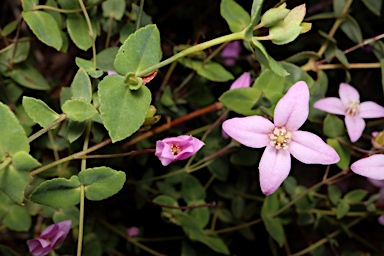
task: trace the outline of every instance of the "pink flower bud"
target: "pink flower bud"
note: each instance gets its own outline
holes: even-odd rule
[[[127,236],[130,237],[135,237],[135,236],[139,235],[140,231],[141,230],[137,227],[133,227],[135,226],[128,228],[127,229]]]
[[[225,46],[221,54],[222,59],[223,57],[224,63],[228,66],[233,66],[235,63],[236,59],[239,55],[241,51],[240,41],[232,41]]]

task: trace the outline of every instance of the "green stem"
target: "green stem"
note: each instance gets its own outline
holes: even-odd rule
[[[55,126],[57,124],[58,124],[67,118],[66,114],[62,114],[60,115],[59,115],[58,119],[57,119],[46,127],[42,129],[36,133],[28,137],[28,142],[31,143],[31,142],[39,137]]]
[[[54,7],[46,5],[37,5],[33,7],[31,11],[35,11],[41,9],[45,9],[55,11],[61,13],[75,13],[82,12],[82,9],[61,9]],[[89,9],[102,3],[106,1],[107,0],[102,0],[98,2],[90,5],[85,8],[88,9]]]
[[[6,157],[4,161],[0,164],[0,172],[5,168],[12,162],[12,158],[10,157]]]
[[[85,134],[85,138],[83,146],[83,151],[86,151],[88,149],[90,133],[91,131],[91,122],[92,124],[91,120],[88,120]],[[85,170],[86,168],[86,160],[87,162],[86,158],[83,158],[81,162],[81,171]]]
[[[55,143],[53,135],[51,131],[52,130],[48,130],[48,134],[47,132],[49,139],[50,143],[52,147],[53,152],[55,161],[61,160],[60,159],[60,157],[58,152],[56,143]],[[61,169],[61,165],[58,165],[58,171],[60,174],[62,170]]]
[[[80,185],[80,209],[79,224],[78,241],[77,252],[77,256],[81,256],[82,248],[83,233],[84,219],[84,196],[84,185]]]
[[[137,31],[140,27],[141,20],[143,12],[144,2],[144,0],[140,0],[139,14],[138,15],[136,22],[136,29]]]
[[[212,230],[208,230],[204,232],[208,235],[224,233],[231,232],[245,228],[259,223],[262,222],[262,219],[256,219],[256,220],[249,222],[240,224],[236,226],[213,231]]]
[[[201,51],[213,46],[227,42],[237,40],[245,40],[245,31],[246,30],[234,33],[217,38],[211,40],[197,45],[192,46],[182,51],[163,61],[157,64],[138,73],[135,75],[140,77],[148,74],[162,67],[172,63],[176,61],[180,58],[184,57],[188,55],[196,52]]]
[[[95,71],[96,69],[96,54],[95,37],[93,31],[92,25],[88,14],[85,6],[82,0],[78,0],[82,10],[88,26],[89,34],[90,37],[92,41],[92,45],[93,59],[93,67]]]

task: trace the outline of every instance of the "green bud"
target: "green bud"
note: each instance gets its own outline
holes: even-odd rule
[[[285,9],[286,5],[284,2],[284,4],[280,6],[277,8],[272,8],[265,12],[261,18],[261,25],[262,23],[264,27],[269,27],[274,25],[286,17],[290,11],[291,10]]]
[[[145,118],[149,118],[154,117],[155,113],[156,115],[157,110],[155,106],[151,105],[150,105]]]
[[[384,131],[379,132],[372,140],[372,143],[375,148],[382,149],[384,146]]]
[[[152,125],[153,125],[158,122],[161,118],[160,114],[149,118],[145,118],[145,120],[143,124],[143,126]]]
[[[141,86],[143,84],[142,79],[141,77],[136,77],[134,73],[130,72],[126,74],[124,81],[124,83],[128,85],[131,90],[138,90]]]

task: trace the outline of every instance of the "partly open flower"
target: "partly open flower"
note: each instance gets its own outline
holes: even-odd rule
[[[56,223],[49,226],[41,233],[40,237],[35,239],[27,240],[27,244],[29,248],[31,254],[35,256],[43,256],[49,254],[49,252],[57,246],[63,243],[69,232],[71,227],[72,221],[70,220],[60,222]]]
[[[315,108],[334,114],[345,115],[345,122],[348,134],[350,138],[351,142],[356,142],[361,136],[365,127],[365,122],[362,118],[377,118],[384,117],[384,107],[383,107],[372,101],[360,102],[360,96],[357,90],[350,85],[345,83],[341,83],[339,89],[339,94],[340,98],[332,97],[322,99],[316,102],[314,105]]]
[[[173,162],[186,159],[195,154],[204,144],[203,142],[198,139],[191,136],[185,135],[180,135],[182,136],[167,138],[163,139],[156,142],[156,150],[155,154],[160,160],[163,166],[166,166]]]
[[[224,62],[227,66],[233,66],[235,63],[236,59],[239,55],[241,50],[240,42],[238,41],[233,41],[231,42],[230,42],[226,45],[221,53],[221,57],[223,58]]]
[[[335,150],[324,142],[321,138],[314,134],[307,132],[298,130],[307,119],[309,111],[309,92],[307,84],[303,80],[293,85],[286,94],[277,104],[274,113],[274,123],[263,117],[259,116],[253,116],[229,119],[223,123],[223,128],[226,133],[234,139],[246,146],[254,148],[266,147],[259,164],[260,180],[260,185],[263,193],[267,195],[271,194],[276,191],[289,174],[291,166],[291,154],[300,161],[307,164],[332,164],[337,163],[340,159]]]
[[[382,154],[375,154],[377,155],[372,155],[366,158],[361,159],[355,162],[351,165],[351,170],[357,174],[367,177],[371,179],[380,180],[384,180],[384,155]]]
[[[251,83],[251,77],[249,72],[245,72],[233,82],[229,90],[231,90],[241,88],[245,88],[250,87]]]
[[[373,146],[374,147],[378,149],[384,149],[384,131],[378,132],[376,131],[371,133],[372,137],[371,142]]]

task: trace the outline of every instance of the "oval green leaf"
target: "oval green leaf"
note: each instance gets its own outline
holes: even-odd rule
[[[204,200],[206,196],[206,193],[204,187],[203,187],[198,179],[191,175],[185,175],[181,185],[181,194],[183,198],[186,202],[189,202],[199,200]]]
[[[126,177],[125,173],[121,171],[117,171],[113,169],[106,167],[95,167],[97,168],[92,168],[81,171],[78,175],[79,180],[81,184],[85,186],[85,197],[89,200],[97,201],[105,199],[112,196],[120,191],[125,183]]]
[[[62,106],[62,108],[63,112],[67,114],[68,118],[68,119],[79,122],[85,121],[90,118],[97,113],[97,111],[95,107],[91,104],[84,101],[82,100],[74,99],[72,100],[67,100]]]
[[[89,32],[87,23],[82,13],[78,13],[80,14],[73,14],[68,16],[66,21],[67,25],[68,32],[70,37],[77,47],[85,51],[89,49],[92,45],[92,40],[90,36],[89,37]],[[96,25],[91,19],[92,30],[93,28],[94,40],[96,39],[97,32]]]
[[[41,74],[40,72],[33,67],[25,63],[21,63],[16,65],[15,64],[14,70],[10,71],[9,75],[14,81],[27,88],[38,90],[49,90],[50,86],[46,80]]]
[[[185,66],[194,70],[201,76],[206,78],[209,80],[216,82],[226,82],[226,81],[234,79],[233,75],[228,71],[221,65],[217,63],[212,61],[205,63],[204,65],[202,61],[199,61],[193,60],[186,58],[181,58],[183,59],[179,59],[179,62]]]
[[[238,88],[240,89],[230,90],[226,91],[219,99],[227,108],[237,113],[248,116],[256,114],[260,112],[256,109],[254,109],[262,93],[261,89],[251,88]]]
[[[250,24],[251,20],[250,15],[238,4],[233,0],[223,0],[221,1],[220,10],[221,16],[226,20],[228,24],[231,31],[233,32],[237,32],[241,31],[247,27]]]
[[[341,119],[334,115],[328,114],[324,120],[323,129],[324,134],[329,137],[336,137],[344,135],[346,131],[345,130],[344,123]]]
[[[26,112],[31,119],[42,127],[46,127],[56,120],[60,116],[41,100],[30,97],[24,96],[22,102],[23,107]]]
[[[92,99],[92,87],[90,79],[86,71],[82,68],[80,68],[77,72],[71,84],[70,89],[73,97],[77,99],[83,100],[90,103]]]

